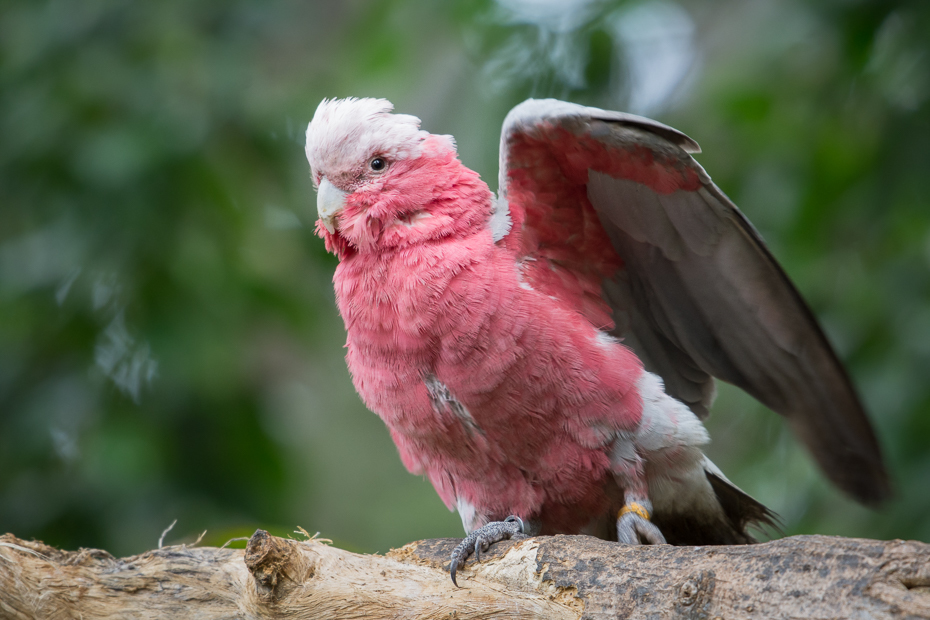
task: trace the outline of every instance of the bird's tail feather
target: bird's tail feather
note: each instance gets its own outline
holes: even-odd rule
[[[765,526],[781,532],[777,515],[772,511],[736,486],[705,456],[697,465],[701,467],[709,487],[703,500],[691,503],[689,508],[670,511],[657,510],[653,520],[663,533],[669,543],[679,545],[725,545],[754,543],[758,541],[748,532],[750,528],[762,530]]]
[[[757,542],[747,531],[750,527],[758,529],[769,527],[781,533],[781,529],[778,515],[743,491],[724,477],[705,469],[705,474],[733,530],[746,537],[748,542]]]

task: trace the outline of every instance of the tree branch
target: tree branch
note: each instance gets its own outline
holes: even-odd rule
[[[26,542],[8,534],[0,538],[0,618],[20,619],[45,618],[399,618],[638,618],[664,617],[694,619],[867,617],[872,618],[930,618],[930,544],[910,541],[879,541],[816,536],[793,537],[758,545],[723,547],[627,547],[582,536],[539,537],[495,545],[479,564],[470,563],[460,572],[462,589],[453,587],[447,572],[449,554],[458,540],[417,541],[383,556],[356,555],[314,540],[301,542],[274,537],[259,529],[244,550],[171,546],[120,560],[101,550],[61,551],[38,542]]]

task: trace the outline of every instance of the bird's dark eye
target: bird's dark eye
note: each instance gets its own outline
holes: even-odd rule
[[[383,158],[377,157],[371,160],[370,165],[371,169],[375,171],[379,171],[383,170],[386,166],[386,162]]]

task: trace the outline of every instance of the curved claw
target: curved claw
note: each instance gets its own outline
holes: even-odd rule
[[[666,540],[658,527],[648,520],[637,514],[631,513],[625,513],[617,521],[617,534],[618,542],[631,545],[650,544],[666,544]]]
[[[468,534],[458,546],[452,551],[450,566],[450,576],[454,585],[458,586],[456,579],[457,570],[465,565],[468,556],[474,553],[476,561],[480,561],[480,553],[487,550],[493,543],[512,538],[515,534],[524,533],[524,522],[519,517],[512,515],[503,521],[492,522]]]

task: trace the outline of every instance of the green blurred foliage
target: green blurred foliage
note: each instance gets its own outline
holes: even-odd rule
[[[227,2],[7,1],[0,11],[0,529],[68,548],[93,545],[123,556],[152,548],[166,525],[179,520],[166,542],[191,541],[206,528],[209,545],[264,527],[282,535],[301,526],[354,550],[381,551],[417,538],[461,535],[461,522],[444,508],[427,481],[405,473],[381,421],[364,409],[353,390],[343,360],[344,329],[334,307],[330,280],[335,263],[312,232],[316,202],[303,154],[303,129],[323,96],[382,96],[423,119],[425,129],[456,135],[461,157],[495,188],[500,123],[511,106],[529,96],[549,96],[646,114],[685,130],[705,147],[698,159],[755,223],[820,317],[871,410],[895,479],[897,498],[876,512],[857,506],[830,488],[778,418],[735,389],[723,387],[712,418],[710,454],[734,481],[782,514],[787,532],[930,539],[930,380],[930,38],[930,5],[921,0],[611,1],[588,0]]]

